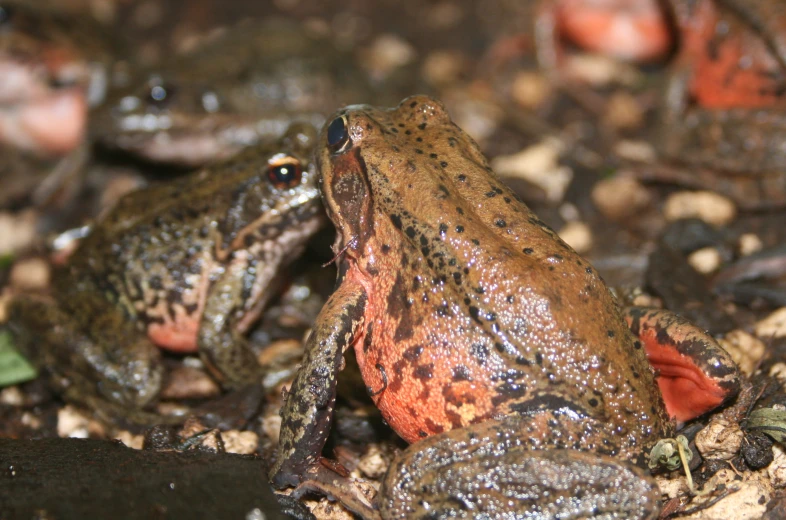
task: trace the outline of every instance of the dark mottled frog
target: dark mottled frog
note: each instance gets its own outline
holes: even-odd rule
[[[413,445],[393,463],[380,492],[383,518],[508,517],[504,515],[607,515],[629,518],[653,518],[657,510],[658,489],[639,467],[658,438],[671,435],[675,426],[669,416],[681,408],[674,398],[668,411],[641,342],[633,338],[602,278],[496,178],[476,144],[451,121],[440,102],[418,95],[389,110],[354,105],[340,112],[323,131],[317,157],[323,199],[337,230],[338,287],[321,311],[307,344],[304,362],[293,383],[284,406],[279,455],[271,476],[276,487],[294,486],[320,472],[321,451],[329,430],[343,352],[353,346],[368,391],[391,427]],[[662,311],[633,311],[634,323],[645,335],[655,337],[663,367],[678,392],[705,381],[724,398],[736,390],[736,369],[723,350],[689,359],[692,332],[672,341],[665,333],[676,325],[660,319]]]
[[[15,300],[9,312],[21,346],[53,374],[70,399],[92,403],[94,395],[122,409],[140,409],[155,400],[163,377],[158,346],[177,352],[198,352],[208,367],[227,386],[261,381],[260,366],[243,336],[262,311],[282,268],[302,251],[306,242],[324,220],[310,156],[316,132],[308,125],[293,125],[278,142],[249,149],[231,160],[169,183],[130,193],[88,234],[54,283],[56,305],[29,298]]]
[[[321,125],[326,115],[350,100],[370,100],[365,76],[353,66],[351,57],[335,49],[325,40],[308,35],[302,26],[280,20],[242,24],[153,70],[142,73],[125,87],[113,92],[105,108],[97,114],[94,128],[96,137],[105,145],[123,150],[152,161],[192,166],[227,157],[260,140],[279,135],[293,119]]]

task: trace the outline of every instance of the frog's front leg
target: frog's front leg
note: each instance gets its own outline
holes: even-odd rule
[[[314,328],[307,341],[304,360],[289,390],[285,404],[281,411],[282,421],[277,460],[271,472],[271,480],[276,488],[299,485],[308,468],[318,463],[322,449],[328,437],[336,395],[337,374],[343,367],[343,353],[356,341],[360,339],[367,296],[364,288],[359,283],[345,279],[328,300],[318,316]]]
[[[262,382],[262,369],[244,334],[249,325],[257,318],[268,299],[266,294],[254,294],[255,287],[268,287],[275,273],[266,271],[259,267],[255,270],[249,269],[250,258],[247,252],[236,252],[236,258],[228,263],[224,272],[210,287],[205,303],[198,330],[197,344],[200,355],[207,366],[214,370],[214,374],[228,387]]]
[[[555,446],[548,437],[575,428],[571,418],[553,412],[546,417],[510,416],[435,435],[413,444],[392,462],[379,493],[379,506],[382,519],[449,518],[572,518],[651,519],[657,518],[659,491],[654,482],[644,471],[613,456]],[[602,424],[592,421],[595,432],[605,428]]]

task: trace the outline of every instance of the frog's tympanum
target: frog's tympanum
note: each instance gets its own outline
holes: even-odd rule
[[[153,70],[143,71],[122,88],[112,92],[104,108],[97,113],[94,128],[96,138],[102,143],[154,162],[193,166],[228,157],[245,147],[281,134],[291,121],[305,121],[321,127],[326,115],[349,100],[369,100],[366,79],[349,56],[332,47],[328,41],[308,35],[300,25],[280,20],[242,24],[204,43],[185,55],[177,56]]]
[[[110,65],[117,51],[115,42],[102,27],[87,17],[75,16],[23,2],[2,1],[0,5],[0,104],[0,141],[25,149],[41,153],[58,154],[68,152],[81,142],[87,121],[87,109],[102,101],[111,77]]]
[[[178,352],[198,352],[206,364],[226,386],[260,381],[259,365],[243,335],[259,316],[283,267],[299,254],[323,220],[311,157],[316,132],[311,126],[293,125],[278,142],[249,149],[231,160],[170,183],[130,193],[85,238],[64,271],[54,281],[56,305],[29,298],[15,300],[9,312],[21,346],[51,372],[64,389],[66,398],[92,403],[95,395],[118,408],[142,408],[157,396],[163,375],[157,346]]]
[[[418,95],[389,110],[353,105],[339,112],[323,130],[317,152],[321,191],[329,216],[337,228],[338,286],[318,317],[306,347],[306,355],[283,407],[279,457],[271,475],[276,487],[297,485],[318,469],[334,406],[336,378],[343,365],[342,352],[353,346],[367,389],[389,425],[412,445],[392,465],[380,491],[380,511],[384,518],[430,518],[463,517],[512,518],[511,514],[556,517],[653,518],[658,508],[656,487],[639,466],[652,444],[675,429],[669,414],[682,408],[677,400],[667,409],[642,344],[633,337],[599,274],[528,209],[494,174],[476,144],[451,121],[440,102]],[[668,375],[683,382],[670,385],[682,390],[705,377],[698,368],[712,367],[722,399],[735,391],[733,365],[722,351],[695,364],[682,350],[660,358],[675,367]],[[661,348],[679,348],[682,341],[656,337]],[[652,317],[641,311],[639,325],[649,330]]]

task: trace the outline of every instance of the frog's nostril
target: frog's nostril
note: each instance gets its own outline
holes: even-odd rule
[[[327,139],[329,147],[332,152],[337,152],[343,150],[350,141],[347,128],[347,121],[345,116],[341,116],[334,119],[329,125],[327,129]]]

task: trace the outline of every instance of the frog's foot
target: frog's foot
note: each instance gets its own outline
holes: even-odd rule
[[[623,462],[619,458],[589,452],[543,446],[538,450],[530,450],[530,439],[513,440],[516,436],[516,418],[508,418],[495,424],[484,424],[433,436],[414,444],[395,459],[388,471],[379,493],[379,506],[382,519],[437,518],[594,518],[655,519],[659,510],[659,489],[643,470]],[[563,425],[558,425],[553,430],[560,430]],[[457,437],[462,430],[468,433]]]
[[[638,307],[624,308],[625,318],[633,332],[642,342],[651,365],[656,371],[656,377],[668,414],[682,422],[695,418],[717,407],[738,393],[740,386],[738,368],[729,355],[709,334],[687,320],[667,310]]]
[[[315,464],[304,473],[302,481],[290,495],[298,499],[309,493],[316,492],[337,501],[364,520],[380,520],[380,515],[373,503],[373,496],[369,497],[354,479],[345,474],[346,470],[338,473],[335,469],[335,464],[323,458],[323,461]]]

